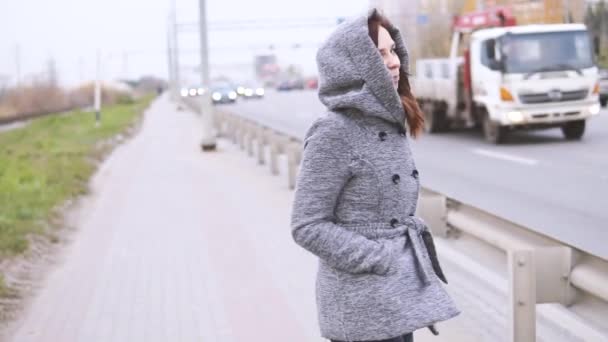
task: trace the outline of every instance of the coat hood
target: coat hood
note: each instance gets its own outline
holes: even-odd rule
[[[405,113],[399,96],[393,85],[390,74],[384,63],[378,50],[369,36],[368,29],[368,19],[375,13],[376,9],[371,9],[364,15],[343,23],[331,34],[318,51],[316,56],[319,73],[319,99],[330,110],[356,109],[367,115],[374,116],[398,124],[402,127],[407,126]],[[397,54],[401,62],[401,70],[408,72],[409,64],[408,52],[400,33],[396,27],[393,26],[386,28],[395,42]]]

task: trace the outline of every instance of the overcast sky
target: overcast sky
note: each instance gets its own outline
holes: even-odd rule
[[[103,51],[105,78],[124,77],[136,78],[146,73],[166,77],[167,73],[167,19],[170,7],[170,0],[56,0],[52,1],[34,0],[22,0],[16,1],[2,0],[0,4],[0,77],[16,80],[18,63],[22,78],[45,71],[48,59],[55,59],[60,82],[70,85],[95,77],[95,55],[98,48]],[[302,66],[306,74],[315,73],[314,55],[317,46],[334,27],[320,27],[278,30],[209,31],[210,62],[215,68],[215,74],[240,70],[251,72],[246,64],[252,62],[253,54],[268,52],[267,45],[274,44],[280,64],[298,63]],[[299,1],[277,0],[207,0],[208,20],[212,22],[231,22],[238,20],[336,18],[354,16],[368,9],[368,0],[313,0]],[[198,63],[198,33],[182,31],[179,41],[184,78],[196,80],[196,75],[186,71]],[[198,21],[198,0],[176,0],[178,21],[183,23]],[[298,49],[291,48],[296,42],[303,45]]]

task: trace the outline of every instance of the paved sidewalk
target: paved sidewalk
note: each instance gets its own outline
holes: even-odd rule
[[[220,139],[218,153],[202,153],[199,148],[200,124],[199,118],[187,111],[177,112],[164,96],[155,102],[147,114],[141,133],[111,155],[93,181],[93,196],[81,214],[80,230],[57,268],[51,272],[15,330],[12,341],[110,342],[115,341],[296,342],[324,341],[319,337],[314,297],[315,258],[294,244],[290,236],[289,218],[293,193],[287,189],[285,177],[271,177],[267,169],[226,141]],[[416,333],[416,341],[481,341],[481,334],[473,333],[476,323],[463,316],[439,326],[442,335],[434,337],[426,330]],[[473,303],[476,295],[461,289],[455,293],[465,296],[456,300]],[[453,275],[451,280],[458,284],[458,275]]]

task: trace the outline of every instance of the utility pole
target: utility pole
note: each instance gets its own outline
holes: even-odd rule
[[[216,150],[216,141],[213,129],[213,110],[211,102],[208,54],[207,27],[206,8],[205,0],[199,0],[200,18],[199,17],[200,26],[201,76],[202,86],[207,90],[201,97],[201,107],[203,135],[201,145],[202,151],[212,151]]]
[[[180,80],[179,61],[178,36],[177,19],[176,0],[172,0],[171,17],[170,22],[171,38],[172,44],[171,48],[172,52],[173,76],[174,82],[174,89],[173,89],[175,100],[179,99],[180,93],[181,82]]]
[[[99,49],[97,50],[96,65],[96,78],[94,94],[94,103],[95,117],[96,121],[95,123],[96,127],[99,126],[101,117],[101,108],[100,110],[101,104],[101,53]]]
[[[172,34],[171,29],[172,25],[171,16],[169,16],[167,22],[167,52],[168,72],[169,92],[174,101],[179,100],[175,96],[175,91],[176,87],[175,82],[175,78],[173,73],[174,71],[173,63],[174,63],[173,59],[172,44]]]
[[[21,57],[20,48],[19,44],[16,44],[15,49],[15,53],[16,73],[16,84],[18,88],[21,84]]]
[[[47,63],[47,81],[50,86],[55,87],[58,85],[58,78],[55,59],[52,57],[50,57]]]
[[[128,54],[127,52],[123,50],[122,55],[122,72],[123,76],[121,76],[125,79],[128,79]]]

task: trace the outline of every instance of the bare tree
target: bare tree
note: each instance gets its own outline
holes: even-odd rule
[[[606,25],[606,20],[608,20],[608,9],[604,0],[602,0],[594,6],[588,6],[584,21],[588,28],[592,37],[592,41],[599,51],[598,60],[598,64],[603,67],[608,67],[608,25]]]
[[[419,30],[418,38],[420,41],[421,50],[420,57],[425,58],[439,58],[449,56],[450,40],[453,29],[452,25],[454,16],[460,14],[465,3],[465,0],[444,0],[442,1],[429,1],[427,10],[428,21],[423,28]]]

